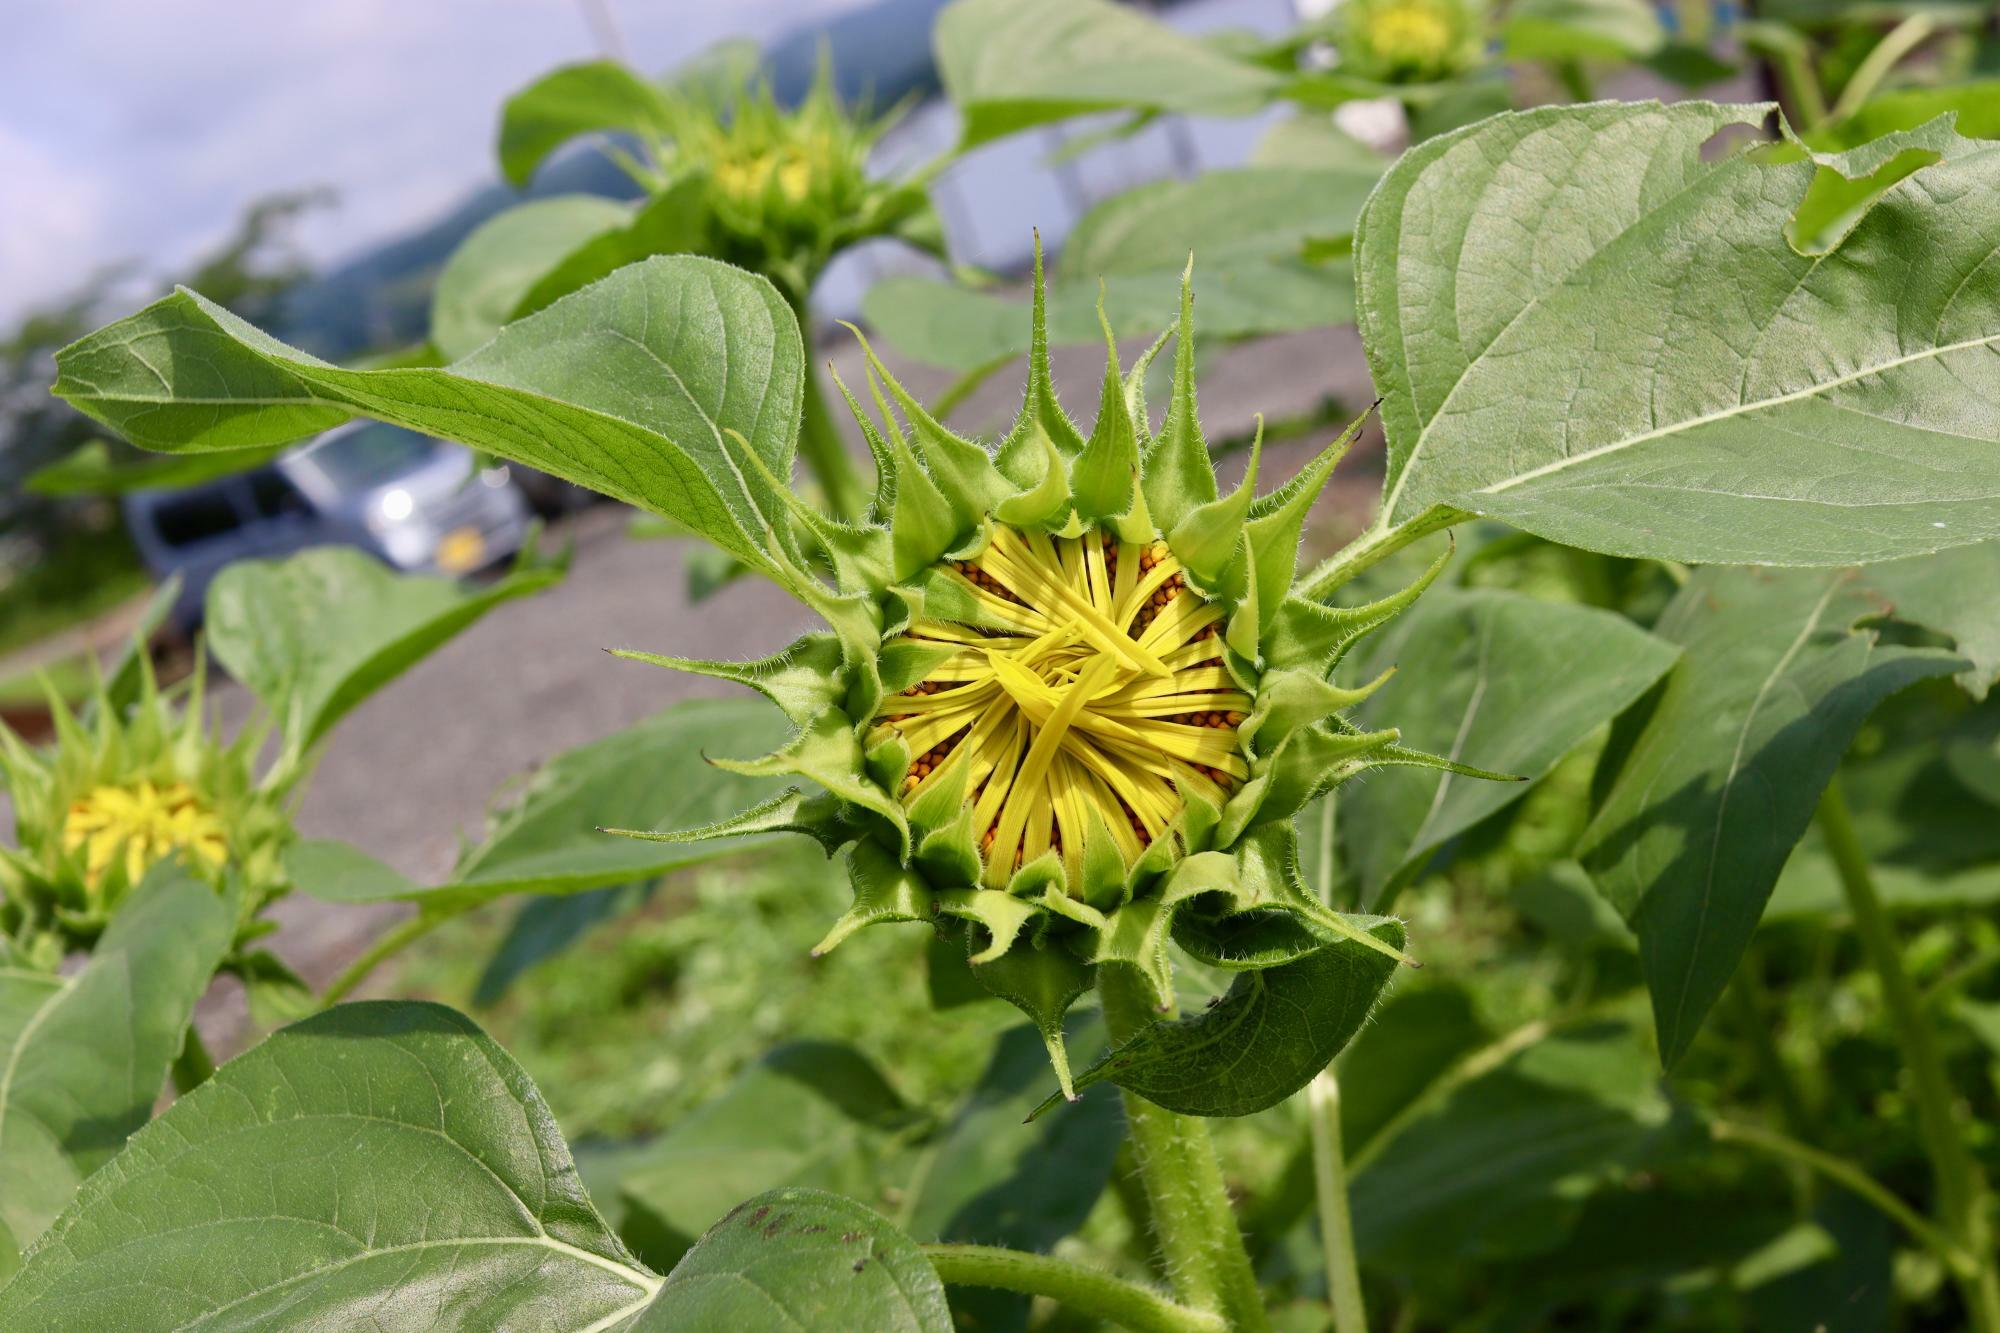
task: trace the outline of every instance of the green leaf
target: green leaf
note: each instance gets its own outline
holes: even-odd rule
[[[711,244],[708,231],[709,208],[702,196],[708,187],[701,177],[684,177],[641,203],[635,212],[627,212],[621,224],[602,231],[568,252],[534,279],[503,318],[503,323],[521,319],[627,265],[655,255],[710,252]]]
[[[1957,134],[1974,139],[2000,139],[2000,78],[1940,87],[1910,87],[1893,90],[1871,98],[1849,116],[1824,126],[1804,137],[1816,149],[1835,151],[1856,147],[1891,133],[1916,129],[1942,115],[1953,112]]]
[[[1670,1066],[1684,1053],[1752,936],[1781,868],[1812,817],[1819,796],[1856,731],[1880,701],[1917,680],[1959,670],[1965,663],[1945,652],[1880,645],[1856,624],[1885,610],[1854,571],[1803,572],[1714,568],[1698,572],[1669,605],[1654,631],[1684,651],[1582,839],[1578,857],[1637,934],[1664,1061]]]
[[[1868,586],[1891,602],[1896,619],[1920,625],[1951,637],[1960,656],[1972,664],[1970,669],[1960,674],[1957,681],[1975,699],[1984,699],[1991,685],[2000,677],[2000,542],[1959,547],[1929,555],[1872,566],[1863,573]]]
[[[320,546],[280,561],[246,560],[229,564],[210,586],[206,601],[205,636],[217,660],[277,716],[290,751],[303,754],[355,706],[505,601],[541,591],[561,579],[561,567],[527,565],[497,581],[478,586],[444,578],[396,574],[356,548]]]
[[[659,140],[668,134],[670,119],[662,92],[615,61],[595,61],[558,68],[509,98],[504,105],[497,146],[503,175],[516,187],[525,187],[543,161],[558,148],[579,135],[603,131],[632,133]]]
[[[300,890],[334,902],[413,900],[426,910],[453,912],[511,893],[565,894],[645,880],[675,868],[753,847],[752,839],[708,844],[649,841],[618,837],[599,831],[614,825],[638,829],[682,829],[716,822],[774,793],[780,784],[717,770],[689,773],[699,756],[774,744],[785,734],[782,719],[759,701],[735,700],[683,702],[627,729],[557,756],[535,774],[514,804],[496,817],[486,838],[463,855],[447,884],[424,888],[341,843],[307,841],[293,846],[286,864]]]
[[[148,1117],[183,1041],[194,1007],[221,961],[235,925],[234,903],[169,863],[161,863],[118,910],[83,969],[68,977],[0,967],[0,1182],[0,1229],[25,1245],[39,1235],[68,1203],[79,1182],[111,1157]],[[0,1267],[13,1253],[0,1236]]]
[[[1040,1034],[1027,1025],[1001,1033],[988,1065],[936,1138],[922,1149],[901,1219],[905,1231],[921,1240],[998,1245],[1034,1253],[1048,1253],[1084,1224],[1107,1184],[1126,1128],[1121,1104],[1114,1098],[1093,1098],[1025,1129],[1021,1123],[1041,1099],[1048,1077],[1048,1058]],[[1025,1296],[982,1287],[954,1291],[952,1301],[961,1325],[994,1331],[1025,1328],[1030,1304]],[[1091,1013],[1070,1025],[1069,1042],[1089,1057],[1102,1045],[1101,1027]]]
[[[1227,993],[1197,1016],[1155,1023],[1076,1077],[1077,1091],[1106,1080],[1179,1115],[1242,1116],[1271,1107],[1300,1089],[1332,1060],[1360,1028],[1384,990],[1396,964],[1391,958],[1357,942],[1342,940],[1279,967],[1240,972]],[[1367,929],[1371,935],[1400,951],[1407,938],[1400,922],[1383,919]]]
[[[1666,41],[1658,13],[1644,0],[1519,0],[1509,7],[1500,33],[1505,56],[1509,60],[1640,60],[1657,53]]]
[[[746,1201],[713,1227],[669,1275],[655,1300],[631,1327],[634,1333],[718,1329],[864,1329],[878,1333],[951,1333],[953,1325],[940,1280],[910,1238],[861,1204],[817,1190],[787,1187]]]
[[[1078,345],[1101,337],[1096,315],[1100,279],[1116,336],[1149,338],[1177,321],[1180,277],[1192,253],[1199,273],[1201,331],[1206,337],[1236,338],[1347,322],[1353,315],[1351,278],[1345,261],[1307,262],[1308,243],[1345,238],[1382,169],[1379,162],[1306,168],[1258,167],[1207,172],[1189,181],[1159,181],[1112,196],[1085,213],[1065,245],[1057,278],[1047,294],[1050,345]],[[869,325],[910,358],[966,373],[1025,354],[1031,341],[1027,302],[924,278],[889,278],[872,286],[863,303]]]
[[[96,438],[28,476],[26,489],[44,496],[121,495],[135,490],[185,488],[253,469],[275,459],[287,446],[181,457],[154,457],[141,454]]]
[[[907,1175],[908,1148],[901,1142],[923,1127],[924,1118],[892,1089],[874,1064],[849,1046],[825,1041],[796,1041],[777,1047],[739,1075],[726,1091],[685,1117],[649,1145],[619,1176],[629,1222],[638,1213],[646,1235],[660,1237],[647,1257],[657,1263],[679,1257],[663,1251],[671,1243],[685,1250],[718,1215],[745,1197],[788,1185],[824,1189],[863,1201],[884,1202],[884,1186]]]
[[[906,1215],[905,1230],[922,1239],[997,1244],[1043,1253],[1081,1226],[1110,1177],[1113,1159],[1124,1134],[1124,1119],[1115,1098],[1097,1098],[1027,1129],[1021,1123],[1044,1097],[1049,1063],[1040,1034],[1031,1026],[1018,1026],[1003,1032],[986,1067],[934,1142],[926,1146]],[[1068,1041],[1088,1056],[1103,1045],[1101,1029],[1090,1013],[1069,1024]]]
[[[904,355],[925,364],[968,374],[1026,354],[1030,343],[1027,302],[930,279],[891,276],[873,284],[863,299],[864,318],[880,337]],[[1200,279],[1201,332],[1205,337],[1234,338],[1344,324],[1354,317],[1353,275],[1345,262],[1255,260],[1202,268]],[[1178,269],[1106,278],[1106,308],[1118,337],[1148,338],[1174,323],[1178,315]],[[1048,296],[1048,336],[1051,347],[1095,342],[1101,335],[1095,318],[1096,284],[1087,290],[1074,286],[1054,289]]]
[[[1179,274],[1192,251],[1196,262],[1203,332],[1210,332],[1208,273],[1245,260],[1298,258],[1309,241],[1350,237],[1367,195],[1383,172],[1380,167],[1248,167],[1207,171],[1191,179],[1154,182],[1114,195],[1088,210],[1065,241],[1057,267],[1058,283],[1094,284],[1098,278],[1121,274]]]
[[[140,446],[167,453],[270,446],[306,437],[359,413],[469,444],[669,517],[761,570],[773,567],[767,528],[782,521],[783,506],[769,481],[739,468],[722,437],[726,428],[742,435],[778,478],[791,475],[803,383],[803,352],[791,308],[767,281],[708,258],[670,256],[645,259],[510,326],[471,356],[444,368],[353,370],[332,366],[277,342],[185,289],[59,352],[56,393]]]
[[[1669,1105],[1659,1090],[1651,1059],[1631,1027],[1608,1024],[1549,1037],[1454,1091],[1442,1105],[1403,1128],[1353,1180],[1351,1197],[1357,1247],[1363,1259],[1425,1270],[1477,1260],[1511,1259],[1559,1247],[1591,1193],[1623,1176],[1639,1162],[1668,1121]]]
[[[1037,125],[1093,112],[1121,109],[1212,115],[1248,115],[1279,92],[1284,80],[1274,72],[1234,58],[1125,7],[1098,0],[958,0],[939,15],[933,37],[939,71],[947,93],[962,116],[962,150]]]
[[[628,223],[633,213],[627,205],[597,196],[576,194],[529,201],[499,213],[475,229],[452,254],[439,275],[432,300],[430,321],[431,339],[448,362],[467,355],[488,341],[511,318],[527,293],[558,263],[588,242]]]
[[[0,1296],[0,1326],[23,1333],[91,1328],[371,1327],[388,1330],[609,1327],[650,1300],[660,1280],[637,1265],[591,1206],[547,1106],[520,1066],[467,1019],[440,1006],[408,1002],[347,1004],[279,1032],[237,1059],[134,1136],[126,1150],[92,1177]]]
[[[1832,254],[1810,258],[1793,251],[1786,229],[1820,167],[1811,160],[1742,153],[1704,162],[1700,148],[1720,130],[1762,121],[1768,108],[1608,103],[1507,114],[1418,146],[1390,171],[1362,214],[1356,254],[1363,332],[1390,442],[1382,525],[1400,522],[1440,503],[1501,519],[1556,541],[1609,553],[1698,561],[1822,565],[1893,558],[2000,536],[2000,469],[1994,468],[1990,403],[2000,396],[2000,271],[1986,261],[2000,240],[2000,147],[1966,142],[1886,191]]]
[[[1254,147],[1250,160],[1253,166],[1331,169],[1366,172],[1379,179],[1391,159],[1338,127],[1329,115],[1307,111],[1289,116],[1268,129]]]
[[[1392,666],[1397,673],[1359,708],[1355,720],[1366,729],[1397,726],[1405,744],[1480,767],[1540,780],[1569,751],[1643,695],[1673,664],[1677,650],[1614,613],[1502,591],[1434,589],[1379,640],[1355,676],[1365,680]],[[1495,783],[1419,768],[1394,768],[1375,773],[1343,794],[1339,810],[1348,862],[1360,880],[1362,902],[1378,908],[1399,883],[1418,872],[1436,849],[1526,794],[1529,783]]]
[[[619,885],[562,896],[529,898],[520,905],[506,933],[481,972],[472,997],[472,1005],[483,1008],[497,1003],[520,977],[570,946],[602,922],[624,915],[646,899],[646,885]]]

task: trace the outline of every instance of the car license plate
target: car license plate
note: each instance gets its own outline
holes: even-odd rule
[[[453,530],[440,541],[437,551],[436,562],[439,568],[448,573],[459,574],[478,568],[484,563],[486,542],[477,529],[467,526]]]

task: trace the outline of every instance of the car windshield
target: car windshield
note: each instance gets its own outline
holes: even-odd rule
[[[316,445],[305,455],[343,494],[368,490],[402,477],[431,459],[442,446],[437,440],[394,426],[371,424],[341,434]]]

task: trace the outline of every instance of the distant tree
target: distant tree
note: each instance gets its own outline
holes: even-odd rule
[[[102,500],[46,497],[25,488],[26,477],[102,434],[91,421],[49,394],[56,352],[102,322],[103,309],[114,296],[121,305],[131,298],[137,266],[126,263],[100,269],[72,293],[30,312],[0,338],[0,586],[7,568],[44,557],[75,535],[105,531],[116,519],[115,507]],[[330,191],[315,189],[274,195],[252,202],[228,239],[171,281],[199,289],[249,321],[272,323],[283,294],[311,274],[293,239],[293,224],[305,212],[332,202]],[[135,454],[128,445],[116,444],[115,450]]]

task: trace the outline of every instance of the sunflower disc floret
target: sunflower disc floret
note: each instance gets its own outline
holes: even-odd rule
[[[1164,542],[1129,543],[1108,532],[1071,538],[998,526],[979,557],[944,564],[932,576],[956,581],[1006,628],[974,628],[941,619],[918,619],[900,642],[907,646],[953,645],[955,650],[917,684],[877,705],[877,743],[893,732],[915,756],[900,792],[905,808],[946,787],[970,805],[987,888],[1004,888],[1021,866],[1052,854],[1062,862],[1065,882],[1081,885],[1085,845],[1106,837],[1127,869],[1158,839],[1172,838],[1189,790],[1219,808],[1249,773],[1237,732],[1252,701],[1224,670],[1219,632],[1224,609],[1189,590],[1179,564]]]
[[[841,386],[877,464],[877,490],[864,523],[837,523],[769,477],[785,508],[763,535],[771,575],[830,624],[767,661],[741,663],[623,654],[665,666],[735,680],[765,693],[799,728],[789,745],[759,760],[712,760],[731,771],[807,780],[766,803],[707,829],[635,834],[674,842],[790,829],[847,853],[856,900],[818,946],[822,953],[867,924],[920,920],[963,942],[974,976],[1036,1020],[1068,1091],[1061,1017],[1104,965],[1137,968],[1164,1009],[1172,1002],[1168,941],[1222,968],[1256,968],[1344,941],[1403,957],[1364,921],[1337,913],[1299,876],[1294,816],[1311,801],[1370,767],[1409,763],[1492,777],[1402,747],[1395,729],[1361,730],[1343,715],[1381,681],[1342,687],[1332,677],[1352,644],[1412,602],[1443,567],[1443,557],[1412,586],[1364,606],[1333,606],[1336,577],[1293,583],[1305,517],[1361,424],[1357,423],[1282,486],[1258,494],[1259,444],[1239,487],[1221,492],[1195,414],[1191,283],[1184,277],[1180,323],[1125,370],[1111,337],[1097,420],[1086,438],[1057,404],[1049,371],[1038,261],[1028,391],[1015,427],[992,449],[949,431],[890,375],[863,341],[879,421]],[[1141,385],[1171,335],[1176,343],[1172,397],[1160,432],[1152,432]],[[1254,957],[1237,947],[1242,924],[1254,921],[1260,941]],[[746,470],[765,466],[748,447],[737,450]]]

